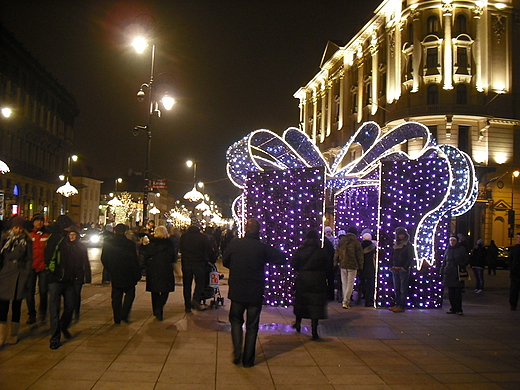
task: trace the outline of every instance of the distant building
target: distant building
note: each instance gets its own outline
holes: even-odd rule
[[[509,245],[512,237],[520,228],[520,179],[515,181],[514,171],[520,170],[520,54],[518,49],[520,42],[520,6],[518,0],[507,0],[499,2],[484,1],[386,0],[376,9],[372,18],[348,43],[329,42],[320,65],[320,71],[293,95],[300,100],[300,129],[309,135],[324,154],[332,158],[364,121],[375,121],[386,131],[405,121],[412,120],[426,124],[439,143],[453,145],[469,154],[477,167],[478,178],[481,182],[479,199],[472,211],[457,219],[452,226],[457,233],[466,233],[473,244],[478,238],[484,238],[487,245],[492,238],[500,245]],[[423,145],[424,139],[416,139],[401,145],[401,149],[411,154]],[[361,156],[361,147],[350,149],[351,162]]]
[[[32,55],[28,52],[0,24],[0,108],[9,107],[13,114],[9,117],[0,116],[0,159],[10,167],[11,172],[0,176],[0,204],[2,208],[0,219],[7,219],[14,214],[19,214],[29,218],[35,213],[44,213],[51,221],[64,211],[63,197],[55,192],[60,183],[57,176],[67,172],[67,160],[73,150],[73,131],[74,121],[79,113],[75,100],[38,62]]]

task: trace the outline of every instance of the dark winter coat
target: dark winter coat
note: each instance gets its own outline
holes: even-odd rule
[[[48,283],[63,282],[65,283],[70,282],[77,284],[91,283],[91,271],[87,248],[77,240],[73,242],[70,242],[68,238],[68,231],[63,231],[60,233],[54,233],[49,237],[45,251],[45,258],[46,268],[49,272]],[[59,259],[53,256],[55,252],[59,252]]]
[[[182,265],[187,264],[199,264],[202,266],[212,258],[212,250],[207,235],[201,233],[198,227],[194,226],[190,226],[186,232],[182,234],[179,245],[179,249],[181,253]]]
[[[32,242],[29,236],[24,232],[21,237],[26,243],[23,245],[15,245],[2,251],[0,255],[0,300],[10,301],[13,300],[21,300],[26,298],[27,291],[27,282],[32,270]],[[0,249],[3,248],[8,236],[7,232],[2,238],[0,242]]]
[[[489,268],[496,268],[498,260],[499,249],[498,248],[494,242],[491,242],[487,249],[486,265],[487,264]]]
[[[307,239],[303,243],[296,251],[293,256],[290,263],[297,273],[295,280],[295,292],[294,307],[293,311],[296,317],[315,319],[323,319],[327,318],[326,305],[327,307],[327,272],[329,272],[331,267],[330,256],[326,248],[322,248],[319,240]]]
[[[223,256],[223,265],[229,269],[229,281],[228,298],[234,301],[246,303],[262,304],[264,299],[265,279],[264,269],[267,263],[274,264],[282,264],[286,263],[286,255],[281,251],[266,244],[261,242],[258,235],[250,234],[246,234],[245,238],[237,238],[229,243]]]
[[[140,245],[140,252],[143,256],[146,270],[146,291],[155,292],[171,292],[175,290],[175,282],[174,277],[173,264],[176,260],[175,255],[175,248],[173,242],[168,238],[157,238],[151,237],[149,245]]]
[[[391,265],[391,269],[402,269],[408,271],[413,264],[414,254],[414,249],[412,244],[407,239],[402,241],[397,241],[394,245],[392,249],[390,261]]]
[[[364,259],[363,268],[360,274],[360,278],[365,279],[375,279],[375,254],[376,248],[374,244],[371,240],[362,240],[361,244],[363,251]]]
[[[509,267],[510,265],[510,279],[517,281],[520,281],[520,244],[517,244],[511,249],[509,258],[510,262]]]
[[[445,253],[444,260],[440,270],[443,280],[444,287],[453,287],[464,288],[464,281],[459,281],[458,266],[465,267],[469,264],[469,256],[465,247],[461,246],[459,243],[454,246],[449,245]]]
[[[470,259],[470,263],[471,267],[480,268],[485,268],[486,264],[487,253],[487,249],[482,245],[478,245],[478,246],[474,248],[471,254]]]
[[[116,234],[104,243],[101,256],[101,261],[103,265],[109,273],[111,278],[111,283],[114,288],[127,288],[135,286],[141,278],[141,271],[138,258],[136,244],[127,238],[122,234]]]

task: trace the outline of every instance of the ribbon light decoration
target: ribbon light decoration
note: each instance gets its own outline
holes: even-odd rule
[[[417,152],[415,159],[433,157],[445,159],[449,167],[449,174],[446,180],[446,193],[443,201],[434,209],[426,211],[417,227],[414,238],[417,266],[419,270],[425,261],[432,266],[434,262],[434,245],[436,229],[442,218],[448,213],[452,216],[459,216],[468,211],[476,201],[478,190],[478,183],[471,158],[465,153],[450,145],[437,145],[427,127],[417,122],[410,121],[399,125],[382,135],[379,125],[374,122],[365,122],[343,147],[330,165],[311,139],[297,128],[288,128],[281,137],[273,132],[263,129],[254,131],[229,147],[226,155],[228,176],[234,185],[245,190],[248,173],[268,170],[319,167],[325,167],[325,184],[337,194],[352,186],[380,185],[379,171],[380,161],[412,159],[408,153],[396,150],[397,146],[407,141],[418,138],[424,139],[423,147]],[[240,226],[243,221],[244,207],[242,194],[233,203],[234,218]],[[353,144],[362,148],[362,155],[357,159],[349,163],[343,162]]]

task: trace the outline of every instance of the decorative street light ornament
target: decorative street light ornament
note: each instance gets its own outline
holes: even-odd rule
[[[209,210],[209,205],[207,205],[204,201],[202,202],[195,207],[198,210],[204,211]]]
[[[2,174],[6,174],[4,173],[10,172],[10,169],[6,163],[0,160],[0,173]]]
[[[106,203],[113,207],[121,206],[122,204],[122,203],[118,198],[114,196],[114,198],[113,198],[109,201]]]
[[[196,190],[195,186],[194,185],[193,189],[188,192],[184,195],[184,199],[188,200],[191,202],[198,202],[202,200],[203,200],[204,196],[202,193]]]
[[[65,197],[69,197],[78,194],[78,191],[74,186],[73,187],[67,179],[67,182],[63,185],[59,187],[56,191],[59,194]]]
[[[160,210],[155,206],[153,206],[153,208],[149,210],[149,214],[150,213],[154,215],[158,214],[159,212],[160,214]]]

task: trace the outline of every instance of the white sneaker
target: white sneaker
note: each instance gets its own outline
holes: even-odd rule
[[[473,289],[475,290],[472,292],[477,293],[480,291],[478,289]]]
[[[481,290],[476,290],[475,292],[478,294],[479,294],[483,291]]]

